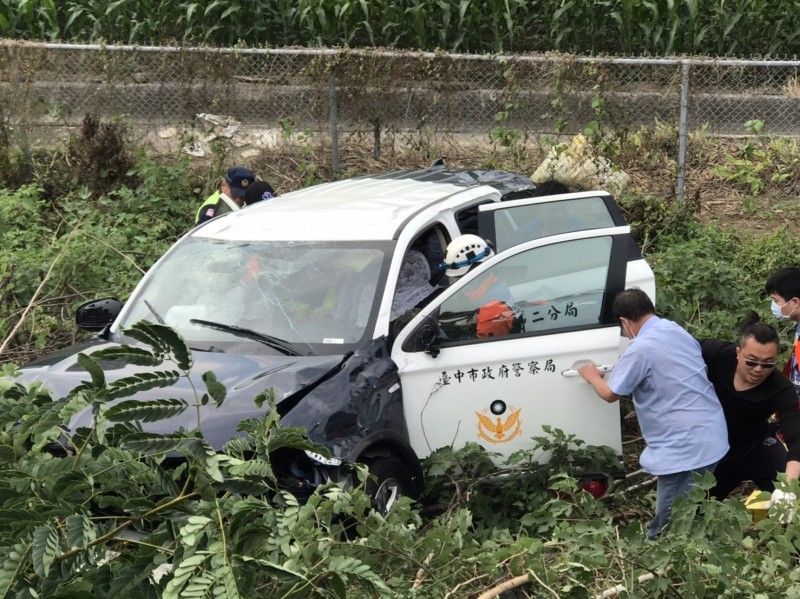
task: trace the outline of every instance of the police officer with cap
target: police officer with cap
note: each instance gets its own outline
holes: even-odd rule
[[[255,182],[256,178],[250,170],[236,165],[228,170],[220,185],[220,189],[206,199],[196,213],[195,225],[197,225],[226,212],[236,210],[244,204],[244,196],[249,186]]]

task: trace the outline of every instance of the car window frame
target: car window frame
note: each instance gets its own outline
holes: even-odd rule
[[[612,244],[606,281],[605,294],[599,322],[595,324],[584,324],[572,327],[539,331],[526,331],[506,337],[495,337],[458,340],[442,340],[441,348],[449,348],[480,343],[493,343],[533,336],[554,335],[569,331],[606,327],[618,325],[612,311],[612,298],[625,287],[630,239],[630,226],[624,226],[585,230],[545,237],[514,246],[503,252],[499,252],[470,272],[461,277],[422,309],[397,335],[396,341],[403,352],[410,353],[423,350],[410,348],[409,342],[414,338],[416,330],[434,320],[438,322],[438,314],[442,305],[483,273],[512,256],[542,247],[570,241],[596,237],[612,237]]]
[[[615,227],[626,226],[625,220],[613,198],[608,192],[600,191],[589,191],[528,198],[521,198],[493,203],[482,204],[478,206],[478,235],[499,247],[496,225],[498,213],[504,211],[528,206],[559,203],[564,201],[599,198],[604,205]],[[608,225],[603,227],[583,227],[574,231],[568,231],[560,234],[604,228],[608,228]],[[533,224],[529,221],[516,223],[521,226]],[[527,240],[542,239],[548,236],[534,237]],[[504,251],[514,246],[498,248]]]

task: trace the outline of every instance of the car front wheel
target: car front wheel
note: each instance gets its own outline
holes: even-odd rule
[[[366,491],[372,500],[373,508],[383,515],[387,514],[398,499],[404,496],[413,496],[413,489],[411,475],[408,469],[402,461],[394,457],[374,459],[366,463],[371,476],[366,483]]]

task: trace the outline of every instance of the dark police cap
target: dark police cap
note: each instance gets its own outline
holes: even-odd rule
[[[255,180],[255,176],[250,170],[243,167],[232,167],[227,171],[226,180],[234,197],[243,197],[247,189]]]

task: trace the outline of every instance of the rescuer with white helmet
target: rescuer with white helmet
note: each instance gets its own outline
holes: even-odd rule
[[[464,234],[453,239],[447,247],[444,261],[440,264],[440,268],[445,269],[445,275],[453,277],[458,277],[469,271],[471,266],[481,262],[495,253],[489,242],[474,234]]]
[[[482,338],[508,335],[521,330],[524,321],[515,308],[508,286],[490,271],[480,276],[461,292],[475,308],[475,312],[466,329],[457,334],[461,337],[465,336]],[[447,247],[444,261],[439,264],[449,277],[459,277],[467,273],[473,266],[482,262],[495,254],[489,241],[473,234],[465,234],[454,238]]]

